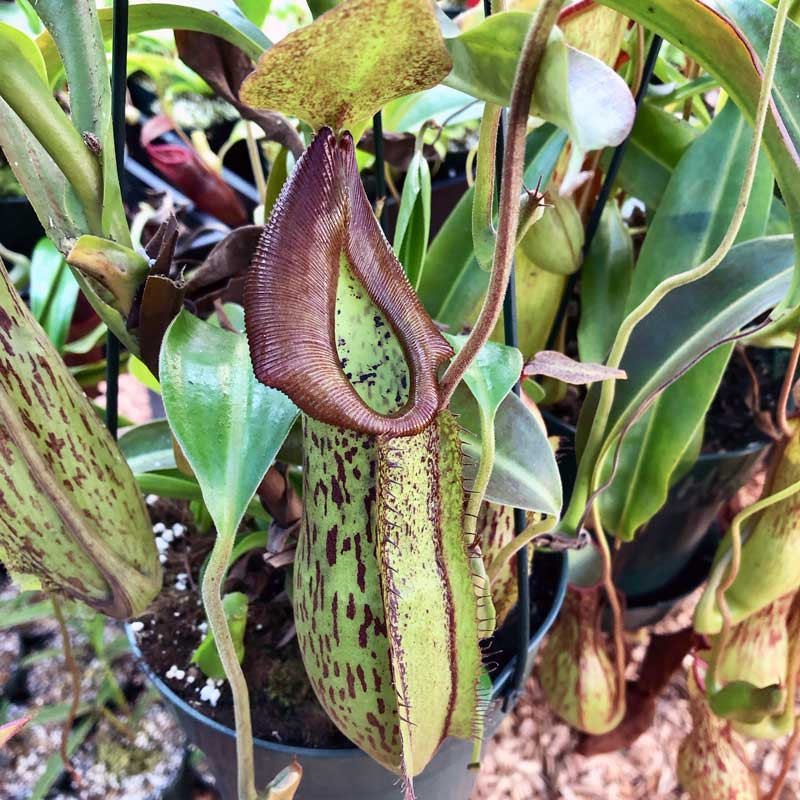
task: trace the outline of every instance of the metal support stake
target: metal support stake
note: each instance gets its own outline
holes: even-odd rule
[[[112,66],[112,102],[111,107],[115,154],[119,182],[122,191],[124,188],[125,107],[126,95],[127,45],[128,35],[128,0],[114,0],[113,7]],[[112,436],[116,439],[118,427],[118,391],[120,343],[109,329],[107,336],[106,353],[106,424]]]
[[[376,209],[379,223],[384,233],[386,232],[385,213],[386,189],[384,149],[382,131],[382,112],[378,111],[373,117],[373,131],[375,158],[374,164],[375,174],[375,179]]]

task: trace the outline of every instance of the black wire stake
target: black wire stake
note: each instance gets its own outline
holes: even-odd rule
[[[525,546],[516,554],[517,574],[518,609],[517,630],[517,649],[515,659],[514,673],[504,696],[503,710],[508,711],[516,702],[521,692],[525,678],[527,655],[530,638],[530,600],[528,558],[529,547]],[[510,273],[503,304],[504,341],[506,345],[517,348],[519,343],[518,334],[515,283],[515,261],[512,257]],[[495,159],[495,192],[499,193],[501,176],[503,169],[504,135],[507,122],[507,111],[503,110],[497,140]],[[515,536],[519,536],[524,530],[527,522],[524,509],[514,508],[514,526]],[[484,11],[486,18],[492,14],[491,0],[484,0]],[[515,395],[520,396],[522,385],[518,382],[511,388]]]
[[[604,209],[610,197],[614,184],[632,135],[632,130],[624,141],[616,147],[596,202],[585,228],[585,235],[582,253],[584,260],[588,254],[598,229]],[[654,34],[643,69],[642,79],[635,100],[635,121],[651,80],[663,40],[660,36]],[[561,328],[581,270],[579,270],[570,276],[566,286],[546,344],[546,349],[553,349]]]
[[[128,0],[113,0],[112,67],[112,90],[111,103],[112,123],[116,163],[120,189],[124,189],[125,112],[128,28]],[[112,436],[116,439],[118,430],[118,409],[120,342],[110,329],[107,334],[106,353],[106,425]]]
[[[375,162],[374,160],[375,180],[376,208],[379,223],[385,234],[386,232],[385,212],[386,190],[384,149],[382,130],[382,112],[378,111],[373,117],[373,133]]]

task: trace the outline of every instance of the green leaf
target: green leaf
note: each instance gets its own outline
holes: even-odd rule
[[[118,441],[119,446],[132,472],[137,475],[143,473],[164,470],[176,469],[176,464],[173,447],[172,436],[168,423],[166,419],[158,419],[150,422],[141,424],[127,430],[121,435]]]
[[[270,10],[271,0],[235,0],[236,4],[242,12],[252,23],[260,28],[263,24]]]
[[[480,413],[492,421],[499,406],[520,378],[523,366],[523,357],[518,349],[489,341],[479,352],[464,374],[464,380],[478,404]],[[467,340],[467,336],[444,334],[457,353]]]
[[[99,150],[98,158],[102,168],[103,179],[102,198],[102,229],[98,232],[129,245],[130,236],[122,200],[118,177],[114,146],[111,113],[111,93],[103,40],[97,15],[95,0],[74,0],[67,4],[57,0],[36,0],[36,10],[53,38],[64,64],[69,91],[69,101],[71,117],[76,130],[83,136],[90,134],[95,137]]]
[[[560,513],[562,501],[561,482],[554,454],[545,431],[535,416],[515,394],[509,392],[496,411],[495,422],[496,453],[492,472],[485,496],[488,501],[543,513],[557,517]],[[476,462],[481,454],[479,406],[466,386],[461,386],[454,394],[450,407],[462,427],[462,439],[465,454]],[[465,469],[465,480],[471,479],[470,469]]]
[[[252,107],[275,110],[303,119],[317,129],[325,125],[337,130],[346,129],[368,119],[390,100],[438,84],[447,74],[451,65],[431,4],[426,0],[346,0],[305,28],[295,30],[262,55],[255,71],[243,83],[239,96]],[[302,82],[295,79],[298,74],[304,75]]]
[[[90,403],[71,377],[59,355],[16,292],[0,264],[0,473],[0,538],[3,562],[15,573],[37,577],[49,589],[80,600],[109,615],[122,618],[138,613],[151,601],[161,586],[161,572],[149,520],[133,476]]]
[[[716,78],[752,123],[762,82],[762,70],[775,17],[775,8],[760,0],[666,0],[658,3],[642,3],[637,0],[601,0],[605,4],[633,18],[679,47]],[[800,27],[789,19],[784,31],[772,95],[774,104],[767,118],[763,141],[796,232],[800,231],[800,98],[797,91],[800,56]],[[800,304],[800,259],[784,306],[791,309]]]
[[[96,348],[101,345],[107,335],[107,326],[103,323],[99,323],[93,330],[81,337],[65,344],[64,349],[65,353],[80,355],[86,355]]]
[[[248,599],[246,595],[240,592],[234,592],[223,595],[222,604],[231,638],[240,664],[243,660],[245,652],[244,639],[247,620]],[[226,678],[225,672],[219,656],[213,635],[209,629],[198,648],[194,652],[191,658],[192,663],[196,663],[203,673],[208,677],[218,680],[222,680]]]
[[[684,152],[701,131],[696,127],[649,102],[644,102],[638,112],[617,178],[617,184],[629,194],[643,201],[651,213],[657,208],[673,171]],[[607,150],[601,159],[601,165],[607,170],[613,153]]]
[[[157,394],[161,394],[161,387],[158,380],[141,360],[132,356],[128,362],[127,369],[128,373],[135,377],[140,383]]]
[[[133,34],[162,29],[180,29],[202,32],[217,36],[237,46],[255,60],[271,43],[258,27],[248,20],[232,0],[164,0],[157,2],[133,0],[129,9],[129,33]],[[55,43],[49,32],[43,32],[36,40],[45,62],[51,83],[58,80],[62,67],[61,60]],[[103,38],[107,43],[112,39],[113,10],[110,6],[97,10]]]
[[[758,723],[768,716],[780,711],[786,701],[786,690],[781,688],[778,684],[762,687],[758,687],[746,681],[732,681],[714,693],[709,694],[709,705],[714,714],[720,717],[750,724]]]
[[[8,38],[14,42],[21,57],[25,58],[39,76],[44,84],[47,82],[47,75],[45,65],[41,54],[34,41],[21,31],[4,22],[0,22],[0,34],[4,37]]]
[[[416,132],[425,121],[432,120],[439,124],[449,120],[448,124],[455,125],[480,118],[483,110],[483,103],[475,101],[470,95],[440,84],[429,89],[404,96],[389,102],[382,110],[384,131],[397,132]],[[462,108],[462,113],[455,114]]]
[[[281,393],[257,382],[253,374],[247,341],[244,335],[218,329],[183,310],[171,324],[165,336],[160,357],[160,373],[163,399],[170,426],[202,489],[204,500],[218,530],[225,534],[235,532],[257,488],[287,435],[298,413],[296,407]]]
[[[733,215],[752,137],[750,128],[734,105],[729,103],[717,116],[706,132],[689,147],[674,172],[644,243],[633,276],[627,304],[629,309],[639,303],[657,283],[670,275],[699,264],[714,251],[723,237]],[[599,500],[605,527],[626,541],[656,513],[666,500],[672,477],[704,419],[728,362],[733,345],[727,345],[710,354],[659,396],[649,410],[633,426],[627,435],[620,451],[618,474]],[[756,179],[739,239],[750,239],[764,234],[772,199],[773,180],[766,159],[759,160]],[[709,172],[714,175],[714,182],[703,179]]]
[[[272,163],[268,174],[266,195],[264,205],[264,221],[268,220],[271,211],[288,177],[288,167],[287,160],[289,155],[289,151],[286,147],[281,147]]]
[[[241,305],[234,303],[227,302],[222,304],[222,309],[227,318],[235,330],[241,333],[245,332],[244,310]],[[208,321],[216,327],[222,327],[220,321],[219,316],[215,313],[210,316]]]
[[[31,257],[30,280],[30,299],[31,311],[59,352],[63,352],[78,296],[78,285],[62,255],[48,239],[42,239],[36,244]]]
[[[581,311],[578,332],[578,340],[580,359],[586,362],[604,362],[607,356],[624,315],[625,303],[633,270],[633,243],[616,203],[610,203],[605,208],[596,234],[581,270]]]
[[[792,236],[760,238],[736,245],[717,268],[708,276],[669,293],[634,330],[620,367],[626,371],[629,379],[617,383],[606,441],[614,441],[642,404],[668,382],[696,363],[699,358],[780,301],[791,281],[794,257]],[[578,430],[577,445],[582,446],[594,413],[597,390],[593,387],[582,410]]]
[[[393,246],[411,284],[416,290],[419,285],[430,232],[431,204],[431,177],[427,162],[420,148],[414,155],[409,165],[404,184],[397,219]]]
[[[627,86],[620,76],[600,61],[567,45],[560,31],[556,30],[551,35],[535,86],[531,106],[531,113],[556,124],[568,133],[579,150],[586,151],[619,144],[629,131],[634,119],[633,99]],[[508,106],[520,52],[531,21],[531,14],[515,11],[509,11],[493,15],[476,26],[445,42],[453,60],[453,69],[445,80],[446,85],[496,105]]]
[[[466,324],[473,319],[488,284],[489,274],[481,269],[474,256],[471,219],[474,191],[471,187],[462,197],[434,239],[428,251],[419,288],[419,296],[430,315],[441,324],[447,325],[452,333],[456,333]],[[541,177],[543,186],[549,180],[566,140],[566,135],[551,125],[543,125],[527,137],[524,180],[527,185],[535,186]]]

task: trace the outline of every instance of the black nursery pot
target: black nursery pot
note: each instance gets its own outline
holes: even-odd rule
[[[295,747],[255,738],[255,767],[257,784],[263,787],[296,757],[303,768],[303,778],[296,800],[397,800],[401,793],[397,776],[387,771],[357,748],[321,749]],[[127,632],[133,651],[151,682],[173,709],[189,740],[204,752],[216,780],[216,786],[224,800],[233,800],[236,796],[236,760],[234,731],[202,715],[182,700],[155,675],[144,661],[129,626]],[[472,757],[472,742],[448,739],[422,774],[413,779],[420,800],[468,800],[477,775],[466,768]],[[531,579],[532,608],[537,601],[537,575],[547,569],[557,576],[557,582],[546,613],[536,629],[532,629],[526,655],[526,676],[530,674],[543,637],[552,625],[563,602],[567,578],[567,561],[563,554],[537,554]],[[493,678],[492,701],[486,717],[485,739],[489,739],[511,708],[504,707],[504,696],[512,681],[516,659],[514,655]],[[495,640],[502,643],[504,632],[502,628]],[[514,626],[513,612],[505,628]]]

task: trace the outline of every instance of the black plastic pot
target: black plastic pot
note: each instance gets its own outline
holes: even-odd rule
[[[614,556],[615,579],[618,587],[627,595],[630,605],[641,604],[641,600],[653,596],[676,581],[700,552],[705,539],[717,537],[713,524],[721,508],[747,481],[769,448],[769,442],[760,441],[734,452],[702,454],[690,471],[673,486],[663,507],[637,535],[633,541],[623,544]]]
[[[400,795],[398,779],[356,748],[330,749],[313,749],[280,744],[260,739],[255,739],[255,763],[257,782],[262,787],[296,757],[304,769],[303,781],[297,796],[298,800],[396,800]],[[217,788],[224,800],[233,800],[236,796],[236,763],[234,731],[200,714],[169,689],[146,665],[129,626],[127,632],[133,651],[151,682],[173,709],[188,738],[204,753],[217,780]],[[414,780],[417,795],[423,800],[468,800],[477,775],[467,769],[472,750],[471,742],[448,739],[423,773]],[[557,581],[549,610],[537,629],[531,632],[526,656],[526,668],[529,675],[542,640],[554,621],[563,601],[567,576],[567,562],[563,554],[537,554],[531,579],[532,604],[536,602],[536,576],[546,570],[556,571]],[[486,719],[486,740],[490,737],[510,709],[510,703],[504,703],[504,696],[512,681],[516,659],[514,655],[498,672],[493,681],[492,701]],[[506,627],[514,624],[510,619]]]
[[[615,584],[626,596],[625,626],[630,630],[656,623],[666,615],[678,601],[701,585],[708,575],[720,534],[715,521],[720,510],[748,480],[769,449],[769,441],[765,439],[752,443],[737,451],[701,454],[691,470],[673,485],[663,507],[632,539],[613,551]],[[574,447],[568,446],[559,462],[565,498],[570,494],[575,480],[576,468]],[[573,427],[545,412],[548,430],[572,441],[576,432]]]

